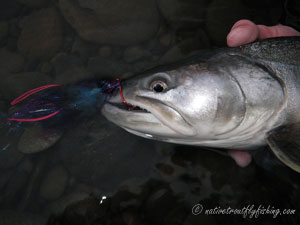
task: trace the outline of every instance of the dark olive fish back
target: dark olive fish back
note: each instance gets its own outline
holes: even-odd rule
[[[300,36],[294,37],[280,37],[267,39],[238,47],[243,53],[250,56],[255,59],[259,59],[276,62],[279,62],[283,64],[288,64],[293,65],[300,66]]]

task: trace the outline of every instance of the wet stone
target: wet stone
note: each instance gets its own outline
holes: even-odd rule
[[[76,202],[68,206],[62,215],[63,217],[64,224],[76,225],[91,224],[95,224],[99,223],[99,218],[98,214],[101,210],[101,207],[99,207],[99,201],[96,199],[90,197],[85,199],[81,201]]]
[[[172,63],[185,58],[191,54],[192,54],[196,52],[201,49],[207,49],[210,45],[209,39],[208,38],[205,32],[201,30],[199,30],[195,35],[195,37],[193,38],[186,39],[176,44],[167,51],[160,59],[160,64],[163,64]]]
[[[100,57],[107,58],[111,56],[112,54],[112,50],[110,46],[103,46],[101,47],[100,47],[98,52]]]
[[[94,75],[88,71],[87,71],[85,67],[81,66],[82,67],[77,67],[71,68],[67,71],[61,74],[57,74],[56,79],[53,81],[56,83],[65,85],[68,84],[72,84],[77,83],[83,80],[92,79],[94,78]]]
[[[159,39],[161,45],[163,45],[165,47],[169,47],[172,41],[172,35],[167,33],[162,35],[161,35]]]
[[[2,169],[15,167],[22,159],[24,156],[25,155],[20,152],[19,152],[15,146],[10,146],[5,150],[2,150],[2,147],[7,146],[7,144],[11,144],[12,145],[12,143],[9,143],[9,140],[6,144],[4,141],[7,140],[7,136],[6,138],[5,135],[0,137],[0,143],[4,143],[4,144],[0,146],[1,147],[0,152],[0,168],[2,168]]]
[[[91,55],[95,54],[95,48],[97,48],[98,47],[93,44],[88,42],[81,39],[80,37],[76,36],[74,41],[73,42],[72,48],[71,52],[80,56],[80,58],[84,59],[85,60]]]
[[[40,152],[48,149],[52,146],[60,139],[62,135],[62,131],[54,129],[49,129],[36,126],[35,127],[27,128],[22,135],[19,141],[18,146],[18,150],[23,153],[28,154],[30,154]]]
[[[22,30],[21,34],[18,41],[18,47],[21,53],[25,55],[30,58],[34,58],[43,60],[51,58],[59,49],[62,43],[62,28],[60,18],[56,10],[52,8],[46,8],[35,12],[26,17],[21,21],[20,26]]]
[[[202,213],[203,214],[195,215],[191,214],[188,216],[187,217],[183,223],[183,225],[196,225],[203,224],[216,225],[218,224],[214,218],[213,216],[209,215],[205,215]]]
[[[53,66],[57,75],[59,76],[61,74],[66,72],[75,67],[82,67],[83,65],[82,59],[79,57],[73,54],[62,53],[58,53],[51,61],[51,63]]]
[[[40,195],[44,198],[50,200],[54,200],[59,198],[64,192],[68,182],[68,173],[64,167],[60,166],[56,166],[47,174],[42,182],[40,189]]]
[[[44,85],[48,84],[52,81],[51,80],[47,75],[41,73],[35,72],[24,72],[20,73],[10,74],[5,74],[6,76],[2,75],[2,79],[0,82],[0,90],[1,90],[5,91],[2,93],[4,98],[10,101],[14,98],[15,98],[28,91],[34,88]]]
[[[51,205],[48,206],[48,210],[53,213],[56,214],[62,213],[68,206],[74,203],[85,199],[89,197],[90,193],[86,192],[76,192],[65,195],[64,195],[60,198],[49,204]]]
[[[120,75],[133,70],[131,66],[130,65],[119,60],[109,58],[105,58],[98,56],[94,57],[91,57],[88,63],[87,70],[92,73],[98,78],[109,78],[114,79]]]
[[[154,166],[161,156],[156,153],[152,142],[132,135],[108,121],[103,117],[98,114],[79,123],[65,134],[63,139],[59,143],[58,148],[63,164],[74,177],[80,181],[97,187],[102,190],[111,192],[124,182],[133,179],[144,179],[149,177],[154,170]]]
[[[203,175],[206,175],[202,171],[207,171],[211,175],[210,179],[211,183],[213,189],[219,191],[224,188],[228,183],[233,190],[237,190],[242,187],[249,186],[253,183],[255,183],[255,173],[254,164],[251,164],[245,168],[241,168],[230,158],[217,153],[211,151],[207,151],[203,150],[196,153],[193,159],[194,161],[194,165],[197,171],[197,175],[200,179],[204,179]],[[221,169],[226,167],[226,171]],[[235,176],[231,176],[234,172]],[[222,173],[218,172],[222,170]],[[247,179],[243,178],[247,177]]]
[[[0,211],[0,224],[3,225],[39,225],[46,224],[46,218],[45,218],[40,215],[30,213],[20,212],[9,210],[4,210]]]
[[[184,220],[186,217],[186,209],[182,206],[175,205],[173,206],[174,208],[165,216],[164,220],[164,224],[168,224],[181,225],[183,224]]]
[[[170,165],[163,163],[158,163],[156,166],[163,174],[171,176],[169,175],[172,175],[174,172],[174,168]]]
[[[145,50],[138,46],[132,46],[134,47],[129,47],[124,50],[124,61],[128,63],[130,63],[134,62],[138,60],[144,56],[148,54],[147,53]],[[148,55],[150,54],[149,52]]]
[[[110,200],[110,207],[113,212],[117,212],[121,209],[127,210],[126,209],[126,207],[138,207],[142,204],[141,203],[138,199],[138,196],[135,194],[131,192],[126,189],[124,190],[122,189],[113,195],[113,196]]]
[[[7,22],[0,21],[0,43],[8,34],[8,29],[9,27]]]
[[[42,73],[48,74],[52,72],[53,68],[52,64],[48,62],[46,62],[42,64],[40,70]]]
[[[29,6],[29,7],[38,8],[45,6],[49,0],[17,0],[19,3]]]
[[[142,60],[135,63],[134,64],[132,71],[132,72],[139,73],[143,72],[149,69],[156,67],[158,64],[155,62],[150,61],[145,59],[146,60]]]
[[[32,163],[27,159],[25,159],[19,163],[9,180],[5,188],[5,191],[3,191],[4,198],[2,207],[7,208],[12,208],[15,204],[20,203],[20,198],[22,198],[24,194],[24,191],[28,182],[32,169]],[[1,220],[0,223],[1,225]]]
[[[149,197],[145,203],[146,216],[147,220],[152,221],[153,224],[161,224],[164,219],[165,215],[170,211],[172,207],[176,205],[175,200],[170,191],[166,189],[160,189],[150,195]]]
[[[5,169],[1,168],[2,171],[0,175],[0,190],[3,191],[8,182],[8,181],[13,173],[13,170],[9,169]],[[2,201],[3,197],[4,196],[0,196],[0,201]]]
[[[123,214],[122,212],[122,217],[125,224],[128,225],[141,225],[144,224],[140,221],[142,221],[138,214],[128,212],[124,212]]]
[[[7,106],[6,102],[3,100],[1,100],[1,95],[0,98],[0,115],[5,112],[8,107]]]
[[[186,28],[194,28],[198,27],[203,24],[207,6],[210,2],[212,0],[184,0],[186,1],[178,0],[158,0],[158,6],[166,20],[168,24],[175,28],[183,27]]]
[[[60,0],[59,3],[60,10],[65,18],[78,33],[82,39],[99,44],[111,44],[126,45],[139,43],[147,40],[154,36],[158,30],[159,24],[159,14],[154,0],[133,0],[123,1],[115,0],[109,1],[101,0],[97,1],[93,0],[81,0],[77,1],[73,0]]]
[[[9,50],[5,48],[1,48],[0,51],[0,73],[2,78],[2,74],[10,73],[14,73],[22,71],[24,67],[24,60],[22,56],[17,53],[9,51]],[[1,80],[0,82],[1,84]]]
[[[21,9],[21,4],[18,3],[17,0],[11,0],[7,1],[1,1],[0,4],[0,20],[7,20],[12,18],[16,16],[17,16]]]

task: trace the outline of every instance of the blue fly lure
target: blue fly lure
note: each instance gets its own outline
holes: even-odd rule
[[[4,151],[8,149],[11,145],[10,143],[22,134],[25,128],[38,122],[44,127],[49,128],[67,128],[70,124],[79,119],[94,115],[101,107],[107,98],[112,94],[114,90],[120,87],[120,80],[116,78],[116,81],[112,82],[104,80],[100,82],[90,81],[84,81],[74,85],[69,85],[65,86],[56,84],[52,84],[39,87],[29,91],[23,94],[11,102],[11,106],[7,114],[0,115],[0,137],[5,141],[4,145],[0,143],[0,148]]]

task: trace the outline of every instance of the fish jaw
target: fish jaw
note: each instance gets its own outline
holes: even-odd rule
[[[103,115],[109,120],[119,126],[136,135],[147,138],[162,139],[177,138],[188,137],[192,137],[196,135],[196,131],[184,118],[180,113],[170,106],[158,100],[147,97],[135,95],[132,97],[126,97],[126,101],[128,104],[139,108],[138,110],[130,109],[124,105],[120,96],[116,95],[109,99],[102,109]]]

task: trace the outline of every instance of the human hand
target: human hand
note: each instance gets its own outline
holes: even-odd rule
[[[249,43],[254,41],[258,39],[264,39],[273,37],[288,36],[300,36],[300,33],[294,29],[290,27],[286,26],[280,24],[275,26],[271,26],[257,25],[252,22],[248,20],[238,20],[233,26],[230,32],[227,37],[227,46],[233,47]],[[234,150],[229,150],[228,152],[229,156],[233,158],[240,167],[244,167],[248,166],[251,162],[252,158],[250,154],[246,151]]]
[[[252,22],[249,20],[238,20],[233,26],[227,37],[227,44],[229,47],[233,47],[249,43],[255,41],[256,39],[260,39],[259,40],[273,37],[288,36],[300,36],[300,33],[294,29],[288,26],[281,25],[281,24],[273,26],[257,25]]]

